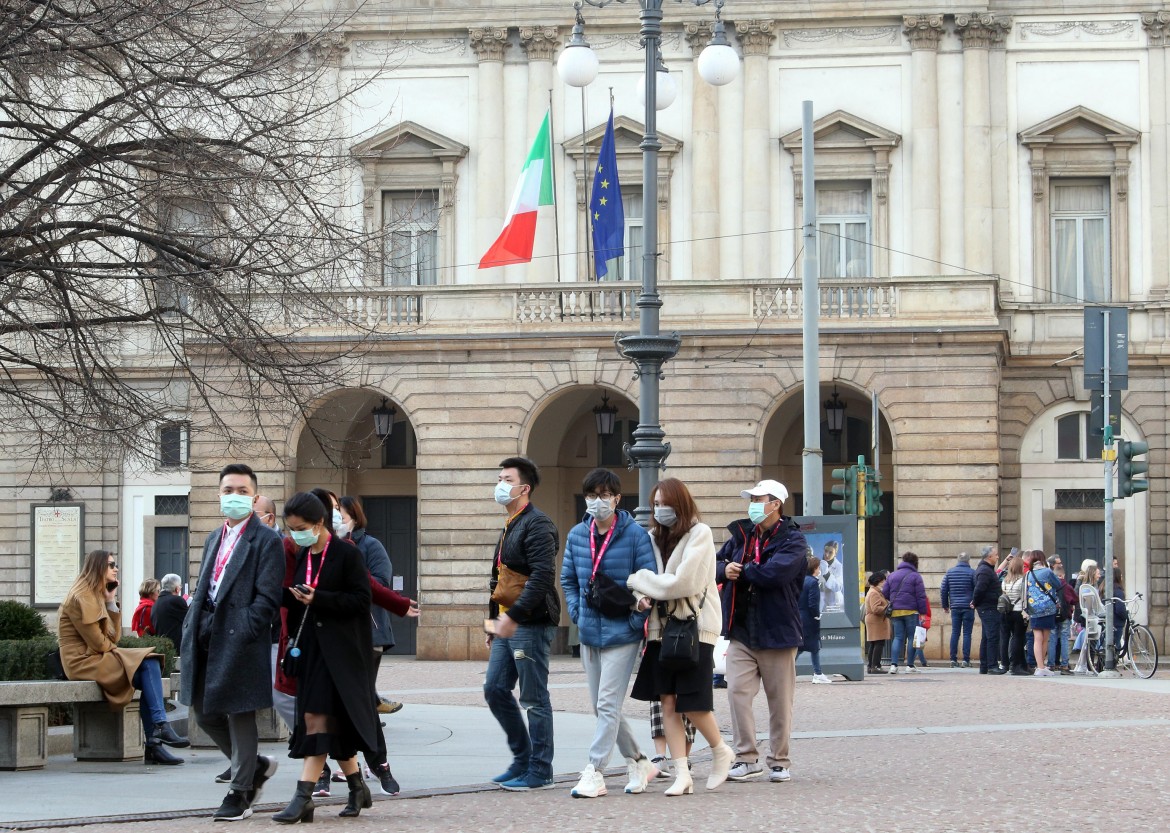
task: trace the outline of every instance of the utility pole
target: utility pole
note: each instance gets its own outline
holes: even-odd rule
[[[804,446],[802,453],[803,516],[819,516],[823,514],[823,453],[820,447],[819,388],[819,291],[818,283],[819,261],[816,222],[813,111],[813,102],[807,100],[802,103],[802,152],[803,248],[802,291],[803,304]]]

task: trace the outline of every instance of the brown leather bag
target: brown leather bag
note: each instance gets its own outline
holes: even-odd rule
[[[512,569],[500,562],[498,569],[496,584],[491,595],[491,600],[502,607],[510,607],[519,599],[529,577]]]

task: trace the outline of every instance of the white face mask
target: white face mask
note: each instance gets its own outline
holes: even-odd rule
[[[339,509],[334,509],[332,512],[332,526],[336,531],[343,523],[342,517]]]
[[[589,515],[600,521],[604,522],[613,516],[615,512],[612,502],[612,498],[599,498],[586,498],[586,510]]]
[[[668,506],[655,506],[653,512],[654,517],[658,524],[667,527],[672,526],[677,520],[677,515],[674,509]]]
[[[513,500],[511,493],[514,486],[503,481],[499,481],[495,487],[494,494],[494,498],[497,503],[501,505],[506,505]]]
[[[334,526],[335,534],[339,537],[347,537],[350,531],[349,526],[347,523],[342,522]]]

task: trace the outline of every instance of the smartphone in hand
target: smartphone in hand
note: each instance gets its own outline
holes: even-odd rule
[[[106,588],[107,592],[111,592],[115,590],[119,587],[119,582],[115,581],[108,581],[106,584]]]

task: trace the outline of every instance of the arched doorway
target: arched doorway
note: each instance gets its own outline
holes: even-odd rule
[[[628,471],[622,449],[624,443],[633,443],[632,434],[638,423],[637,406],[621,392],[599,386],[571,386],[554,393],[547,399],[526,428],[523,445],[524,453],[537,464],[541,473],[541,483],[533,501],[551,517],[563,537],[584,515],[584,501],[580,485],[588,472],[600,466],[612,470],[622,481],[622,508],[632,512],[638,502],[638,476],[636,471]],[[594,408],[613,407],[614,431],[608,436],[600,436]],[[554,648],[562,652],[575,642],[575,633],[563,612],[562,617],[562,637]]]
[[[872,435],[872,393],[839,382],[822,384],[819,393],[821,427],[820,444],[823,451],[824,515],[832,514],[832,470],[856,464],[858,456],[864,456],[868,465],[873,466]],[[761,453],[761,477],[776,479],[788,485],[792,494],[785,506],[785,514],[798,515],[803,514],[803,460],[804,434],[803,389],[798,387],[790,391],[777,404],[764,429]],[[893,569],[895,549],[895,512],[893,443],[888,421],[879,413],[881,460],[882,513],[866,521],[866,569]],[[832,400],[835,392],[837,401],[845,406],[840,432],[830,431],[824,402]]]
[[[400,405],[369,389],[344,389],[327,398],[309,418],[297,444],[295,491],[321,486],[338,494],[360,497],[367,516],[367,532],[386,546],[392,562],[392,589],[412,598],[418,598],[418,568],[416,440],[414,427]],[[417,648],[417,620],[392,618],[396,646],[388,653],[413,655]],[[380,438],[376,432],[373,411],[384,404],[393,411],[390,434]]]

